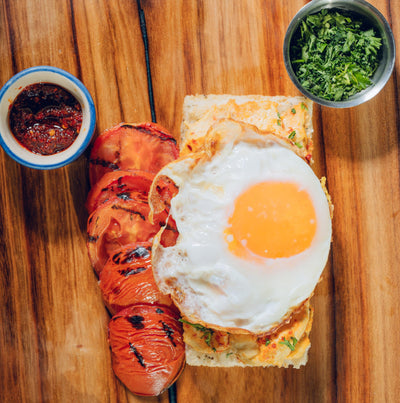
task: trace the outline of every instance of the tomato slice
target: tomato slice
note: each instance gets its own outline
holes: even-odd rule
[[[102,294],[105,303],[112,315],[134,304],[141,303],[158,304],[172,306],[173,304],[170,297],[161,293],[154,279],[151,261],[151,242],[144,242],[140,243],[126,245],[112,254],[105,265],[99,276],[100,281],[99,284]]]
[[[148,220],[149,207],[146,202],[131,199],[125,200],[115,197],[102,204],[89,216],[88,223],[88,241],[87,243],[89,258],[97,274],[99,274],[111,254],[117,249],[124,245],[136,242],[151,241],[160,228],[159,224],[153,224]]]
[[[174,244],[178,234],[176,228],[172,219],[168,219],[168,225],[166,225],[168,216],[167,212],[164,211],[154,216],[154,223],[150,222],[149,217],[149,213],[150,209],[147,200],[137,198],[125,200],[114,196],[113,198],[98,206],[94,212],[89,216],[87,227],[88,236],[87,245],[89,258],[95,271],[99,275],[110,255],[116,250],[127,244],[139,242],[151,242],[156,234],[162,227],[166,226],[161,239],[161,243],[165,246],[170,246]]]
[[[185,348],[182,335],[182,327],[177,313],[167,307],[138,304],[121,311],[110,320],[109,327],[109,340],[112,356],[112,364],[115,374],[126,386],[134,394],[145,396],[157,396],[169,387],[178,377],[184,368],[185,360]]]
[[[115,170],[128,170],[137,169],[153,173],[157,172],[166,164],[178,158],[179,152],[175,139],[162,127],[154,123],[146,123],[134,124],[122,123],[114,127],[103,132],[95,141],[92,149],[89,161],[89,174],[90,182],[92,186],[107,172]]]
[[[134,170],[132,171],[116,171],[108,172],[101,177],[93,186],[90,191],[87,198],[86,207],[89,213],[93,212],[98,206],[113,197],[116,196],[122,199],[133,199],[135,196],[141,198],[147,199],[148,194],[155,174],[143,171]]]

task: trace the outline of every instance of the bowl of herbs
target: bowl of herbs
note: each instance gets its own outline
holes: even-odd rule
[[[285,67],[292,81],[302,94],[319,104],[337,108],[353,107],[369,100],[379,93],[389,79],[393,70],[395,61],[395,46],[393,34],[388,23],[384,17],[375,7],[363,0],[314,0],[301,8],[290,23],[285,36],[283,48]]]

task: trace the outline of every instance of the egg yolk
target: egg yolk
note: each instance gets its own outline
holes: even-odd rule
[[[293,256],[307,249],[311,244],[316,232],[316,214],[313,204],[309,195],[305,190],[301,190],[297,184],[289,182],[263,182],[252,186],[238,196],[235,202],[233,213],[229,219],[228,226],[225,231],[225,237],[231,252],[240,257],[248,257],[249,252],[261,257],[272,258],[281,258]]]

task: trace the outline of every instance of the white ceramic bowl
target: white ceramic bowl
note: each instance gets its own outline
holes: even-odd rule
[[[41,169],[52,169],[61,167],[66,165],[77,159],[85,150],[89,144],[93,135],[95,127],[96,115],[95,107],[91,96],[89,92],[83,84],[73,75],[61,69],[50,66],[36,66],[22,71],[15,75],[4,85],[0,91],[0,144],[9,156],[19,163],[30,168]],[[66,149],[52,155],[44,155],[36,154],[23,147],[15,138],[11,132],[9,124],[9,114],[10,106],[16,97],[25,87],[35,83],[50,83],[58,85],[70,92],[80,102],[82,109],[82,123],[80,132],[74,142]]]

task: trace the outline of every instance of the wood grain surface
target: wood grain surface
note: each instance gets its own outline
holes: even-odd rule
[[[329,261],[313,298],[315,317],[311,338],[312,344],[308,365],[300,369],[226,369],[187,367],[176,384],[178,402],[397,402],[400,395],[399,359],[400,355],[400,271],[399,60],[397,56],[395,70],[387,85],[374,99],[359,107],[343,110],[314,106],[315,173],[327,176],[327,184],[335,205],[333,243]],[[0,149],[0,402],[168,402],[167,392],[157,398],[139,398],[129,393],[113,375],[107,341],[108,316],[86,253],[86,213],[84,203],[88,191],[87,154],[67,167],[49,171],[39,171],[19,166]],[[210,93],[293,95],[299,94],[285,72],[282,54],[283,37],[290,21],[306,0],[141,0],[147,24],[157,121],[175,134],[179,131],[185,94]],[[97,112],[96,134],[120,122],[138,122],[151,120],[146,77],[146,68],[136,0],[0,0],[0,86],[23,68],[44,64],[63,68],[81,79],[94,98]],[[391,24],[398,45],[400,34],[400,0],[371,0]]]

